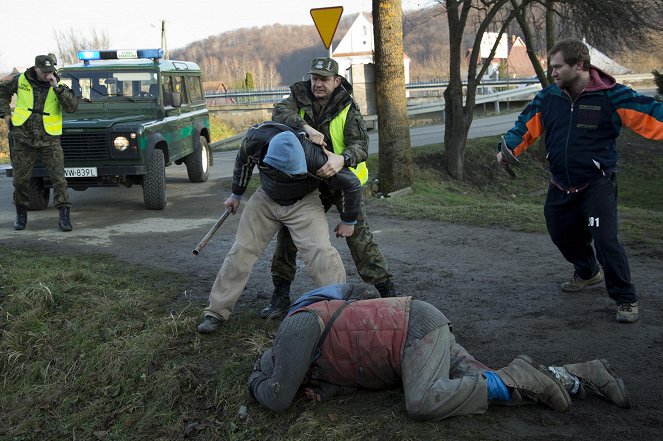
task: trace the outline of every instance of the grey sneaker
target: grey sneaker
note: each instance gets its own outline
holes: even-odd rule
[[[222,320],[210,315],[206,315],[199,325],[197,327],[197,332],[204,334],[214,333],[220,328],[224,321]]]
[[[589,279],[584,279],[575,274],[573,276],[570,280],[561,284],[561,289],[566,292],[575,292],[579,291],[588,286],[595,285],[599,283],[603,280],[603,275],[601,271],[598,271],[594,276]]]
[[[633,303],[626,303],[618,305],[616,316],[616,321],[623,323],[632,323],[637,321],[639,316],[638,307],[638,301]]]

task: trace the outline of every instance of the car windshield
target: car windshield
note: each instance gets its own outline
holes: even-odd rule
[[[110,70],[102,71],[94,71],[82,70],[61,72],[61,80],[73,90],[76,96],[83,100],[98,101],[119,99],[142,100],[155,100],[158,95],[158,74],[153,71],[114,71]]]

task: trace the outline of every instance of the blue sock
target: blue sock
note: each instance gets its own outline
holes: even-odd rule
[[[487,381],[488,401],[510,401],[510,394],[507,388],[504,383],[498,375],[494,372],[490,371],[485,371],[484,375]]]

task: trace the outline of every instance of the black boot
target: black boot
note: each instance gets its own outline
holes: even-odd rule
[[[16,209],[16,220],[14,225],[14,229],[17,230],[23,230],[26,228],[27,220],[27,207],[23,206],[18,206],[17,204]]]
[[[59,229],[64,232],[72,231],[73,228],[70,221],[70,207],[61,206],[59,209]]]
[[[291,282],[278,276],[273,276],[274,289],[269,306],[265,307],[260,313],[260,318],[267,319],[281,319],[287,314],[290,304],[290,288]]]
[[[380,294],[382,298],[392,297],[396,297],[397,295],[394,285],[390,278],[384,281],[377,283],[374,285]]]

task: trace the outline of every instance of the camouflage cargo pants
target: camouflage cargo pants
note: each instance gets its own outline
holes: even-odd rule
[[[54,192],[54,197],[53,202],[56,207],[67,207],[71,205],[69,201],[67,189],[67,182],[64,175],[64,154],[58,139],[57,143],[45,146],[33,146],[23,143],[14,141],[10,150],[11,162],[13,170],[14,200],[15,205],[20,206],[28,206],[29,202],[29,192],[32,173],[35,163],[40,156],[53,184]]]
[[[363,281],[373,285],[391,278],[386,261],[371,233],[366,219],[363,202],[362,202],[353,235],[345,239],[350,251],[358,273]],[[281,228],[277,235],[277,242],[272,261],[271,273],[273,277],[278,277],[290,281],[294,280],[296,272],[296,263],[297,249],[292,240],[288,228]],[[326,213],[333,205],[340,211],[342,207],[342,195],[340,191],[328,196],[320,195]]]

